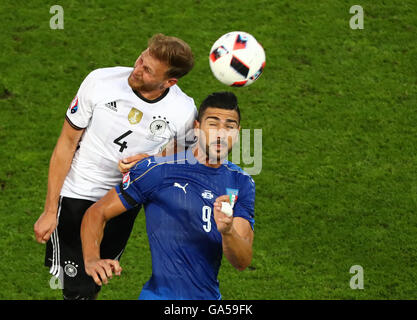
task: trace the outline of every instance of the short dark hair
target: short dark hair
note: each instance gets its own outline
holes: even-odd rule
[[[231,92],[215,92],[206,97],[201,104],[199,109],[197,118],[200,123],[206,110],[208,107],[230,110],[235,110],[238,115],[239,124],[240,122],[240,112],[238,104],[237,97]]]

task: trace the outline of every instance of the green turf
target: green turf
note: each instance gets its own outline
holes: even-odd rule
[[[3,0],[0,9],[1,42],[0,69],[0,254],[0,299],[60,299],[60,292],[49,288],[49,274],[43,266],[44,247],[34,241],[33,225],[42,211],[45,198],[49,159],[63,123],[66,110],[84,77],[93,69],[118,65],[131,66],[152,34],[159,32],[180,37],[191,45],[196,59],[195,69],[179,83],[198,105],[208,93],[228,89],[212,77],[208,62],[208,53],[213,41],[226,32],[240,30],[253,34],[266,49],[267,63],[263,76],[250,87],[229,89],[239,96],[244,128],[263,129],[263,160],[261,173],[253,177],[256,182],[256,218],[253,263],[247,270],[238,273],[224,260],[219,276],[223,299],[416,299],[417,265],[416,231],[417,177],[416,164],[417,124],[417,4],[414,0],[394,1],[252,1],[182,1],[174,6],[172,1],[63,1],[65,25],[63,30],[50,30],[50,4],[40,1]],[[101,299],[136,299],[142,286],[150,276],[151,266],[143,214],[138,219],[122,261],[123,275],[102,289]],[[355,4],[362,4],[365,14],[363,30],[351,30],[349,8]],[[364,290],[352,290],[349,285],[352,265],[361,265],[364,270]]]

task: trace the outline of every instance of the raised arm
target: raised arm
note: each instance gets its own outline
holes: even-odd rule
[[[229,201],[227,196],[228,195],[217,197],[214,207],[214,216],[218,230],[221,233],[222,237],[223,254],[236,269],[242,271],[251,264],[252,257],[252,247],[254,235],[253,231],[248,220],[240,217],[226,216],[221,210],[221,202]]]

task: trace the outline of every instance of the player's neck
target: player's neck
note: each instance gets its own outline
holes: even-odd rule
[[[198,145],[193,151],[194,156],[197,161],[202,164],[208,167],[214,168],[218,168],[222,165],[223,161],[224,160],[219,160],[215,161],[215,160],[209,158],[205,152],[204,152]]]
[[[165,94],[168,89],[165,88],[160,90],[159,89],[151,91],[149,91],[137,90],[133,89],[134,92],[141,97],[145,98],[145,99],[150,101],[155,100],[159,98],[163,95]]]

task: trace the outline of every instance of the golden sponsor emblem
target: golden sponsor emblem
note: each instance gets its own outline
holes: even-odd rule
[[[143,113],[137,109],[132,107],[128,115],[128,119],[130,123],[131,124],[133,125],[139,123],[141,120],[143,116]]]

